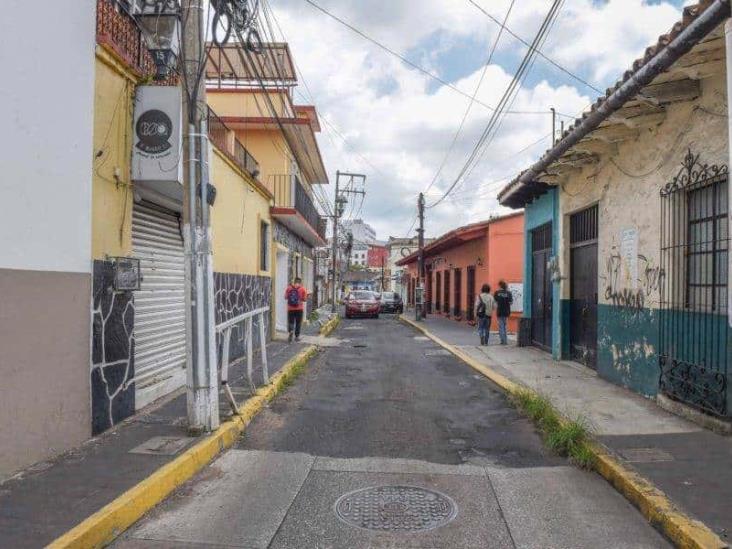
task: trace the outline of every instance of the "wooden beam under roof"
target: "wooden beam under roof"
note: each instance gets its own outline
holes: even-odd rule
[[[682,101],[691,101],[697,98],[701,95],[701,88],[698,80],[689,78],[682,79],[646,86],[640,94],[643,99],[651,100],[654,104],[661,105]]]
[[[596,139],[610,143],[614,143],[637,139],[640,134],[638,130],[621,124],[613,124],[611,125],[602,125],[589,134],[593,139]]]

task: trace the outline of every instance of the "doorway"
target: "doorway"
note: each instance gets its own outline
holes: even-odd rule
[[[449,306],[450,278],[450,271],[445,269],[444,273],[443,304],[443,313],[449,316],[450,312]]]
[[[549,222],[531,231],[532,260],[531,271],[531,334],[532,344],[548,351],[552,349],[552,310],[553,306],[552,281],[547,266],[552,254],[552,223]]]
[[[475,266],[469,266],[467,269],[466,292],[467,300],[466,317],[468,321],[474,321],[474,305],[476,297],[475,278]]]
[[[462,315],[461,307],[462,303],[462,273],[461,269],[457,268],[454,271],[454,291],[453,314],[454,318],[460,318]]]
[[[442,281],[441,272],[437,272],[435,275],[435,289],[434,312],[440,312],[442,300]]]
[[[597,340],[598,268],[598,207],[596,205],[570,216],[570,357],[593,369],[597,368]]]
[[[276,330],[282,332],[287,332],[287,308],[285,298],[284,298],[288,283],[288,253],[279,249],[276,254],[276,287],[274,299],[275,301],[275,322]]]

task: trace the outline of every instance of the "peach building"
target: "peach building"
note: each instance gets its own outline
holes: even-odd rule
[[[523,304],[523,238],[524,220],[523,213],[514,213],[457,228],[437,238],[424,248],[425,274],[425,298],[428,313],[443,315],[458,321],[473,321],[473,303],[483,284],[490,284],[492,293],[497,289],[499,280],[506,280],[514,297],[511,316],[508,325],[511,332],[517,332]],[[417,284],[417,255],[416,251],[396,263],[400,266],[404,266],[409,305],[414,304],[414,290]]]

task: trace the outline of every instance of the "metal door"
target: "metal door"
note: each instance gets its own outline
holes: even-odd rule
[[[140,290],[135,293],[135,390],[136,410],[182,386],[186,381],[185,276],[185,258],[178,214],[146,202],[134,203],[132,221],[132,241],[134,257],[139,258],[142,277]]]
[[[532,306],[531,311],[531,335],[533,344],[546,349],[551,349],[552,345],[552,284],[551,277],[547,270],[547,265],[552,253],[552,224],[548,223],[532,230],[532,252],[531,297]]]
[[[466,318],[470,321],[474,320],[474,305],[476,297],[475,280],[475,267],[470,265],[467,269],[467,285],[466,289],[467,301]]]
[[[595,370],[597,362],[597,315],[598,293],[598,248],[597,244],[598,224],[598,209],[596,205],[571,216],[570,221],[570,356]]]
[[[454,293],[453,312],[453,316],[457,318],[461,316],[462,294],[462,270],[455,268],[454,271]]]

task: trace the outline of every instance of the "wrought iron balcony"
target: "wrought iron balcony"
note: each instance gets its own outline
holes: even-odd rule
[[[272,175],[269,180],[270,186],[274,193],[275,197],[275,207],[293,209],[305,219],[312,229],[321,239],[325,240],[327,220],[320,215],[310,196],[297,176],[293,175]]]
[[[255,178],[259,177],[260,169],[259,164],[256,160],[247,150],[236,137],[234,133],[209,106],[208,108],[208,135],[211,142],[223,153],[241,169]]]
[[[152,56],[146,46],[142,32],[128,12],[129,4],[124,0],[97,0],[96,25],[96,42],[111,49],[130,69],[141,77],[153,76],[157,71]],[[168,79],[155,82],[160,85],[173,85],[177,83],[178,79],[177,75],[173,74]]]

